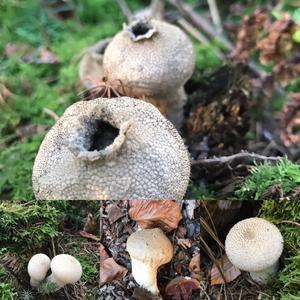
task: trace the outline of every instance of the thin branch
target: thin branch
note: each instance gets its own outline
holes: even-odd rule
[[[242,164],[253,165],[257,163],[266,162],[270,162],[275,163],[282,159],[282,157],[269,157],[257,154],[255,153],[241,152],[236,154],[228,156],[217,157],[197,160],[192,162],[192,165],[195,166],[206,168],[218,168],[224,165],[230,166],[232,168],[238,165]]]
[[[223,29],[221,20],[219,12],[216,1],[214,0],[207,0],[209,7],[211,15],[213,22],[217,29],[219,35],[223,33]]]
[[[127,17],[128,21],[131,21],[133,17],[133,13],[132,12],[128,6],[125,0],[116,0],[123,14]]]

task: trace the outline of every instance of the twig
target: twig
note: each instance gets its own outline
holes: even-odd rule
[[[191,6],[187,4],[183,4],[182,1],[178,0],[168,0],[170,4],[171,4],[184,16],[190,19],[193,24],[198,28],[209,36],[209,37],[218,39],[223,45],[226,49],[231,51],[234,47],[232,43],[226,38],[218,33],[213,27],[210,23],[205,17],[201,16],[194,11]]]
[[[129,7],[128,6],[125,0],[116,0],[121,9],[123,14],[127,17],[128,21],[132,20],[133,16],[133,14]]]
[[[223,29],[219,12],[217,5],[215,0],[207,0],[209,7],[211,15],[214,25],[215,25],[218,32],[218,34],[222,34],[223,30]]]
[[[226,165],[232,168],[238,165],[242,164],[253,165],[257,163],[266,162],[268,162],[275,163],[282,159],[282,157],[275,157],[271,156],[269,157],[257,154],[255,153],[241,152],[236,154],[228,156],[217,157],[197,160],[192,162],[192,166],[194,166],[206,168],[218,168],[224,165]]]

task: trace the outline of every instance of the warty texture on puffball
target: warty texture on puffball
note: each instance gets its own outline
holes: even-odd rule
[[[188,152],[179,134],[171,123],[161,115],[157,108],[146,102],[126,97],[118,98],[99,98],[94,100],[77,102],[68,108],[62,116],[48,133],[41,145],[34,164],[32,180],[34,193],[37,199],[77,199],[102,200],[109,199],[113,200],[126,199],[182,199],[187,189],[190,173],[190,164]]]

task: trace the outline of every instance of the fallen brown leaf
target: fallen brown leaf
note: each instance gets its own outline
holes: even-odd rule
[[[171,299],[174,300],[189,300],[193,290],[201,288],[200,287],[200,282],[195,279],[190,278],[186,277],[176,277],[176,278],[169,282],[167,286],[166,287],[165,292],[167,296],[172,297]]]
[[[108,282],[112,282],[112,281],[121,279],[127,275],[128,270],[122,266],[121,266],[115,262],[114,258],[111,257],[104,260],[105,261],[100,262],[100,285],[101,285]]]
[[[95,233],[97,229],[98,223],[97,225],[96,218],[92,215],[94,214],[88,213],[87,217],[86,218],[84,226],[83,231],[90,233]]]
[[[148,228],[159,227],[166,232],[172,231],[172,230],[177,228],[179,222],[182,218],[180,208],[177,202],[170,200],[131,200],[130,203],[129,215],[131,219],[137,222],[141,228]]]
[[[240,277],[241,272],[239,269],[232,265],[232,264],[228,259],[226,255],[224,255],[219,259],[217,260],[223,272],[225,278],[225,282],[217,266],[214,264],[211,270],[211,285],[218,285],[231,282],[237,278],[239,275]]]
[[[59,60],[55,54],[43,47],[40,48],[34,51],[34,52],[30,54],[23,57],[23,60],[28,63],[37,64],[58,64],[59,62]]]
[[[2,83],[0,83],[0,103],[4,103],[7,98],[13,95],[11,91]]]
[[[191,240],[187,239],[177,239],[178,241],[178,245],[180,246],[184,249],[190,248],[192,245],[192,244]]]
[[[200,254],[196,254],[198,255],[193,256],[189,264],[189,270],[191,273],[191,277],[196,279],[200,280]]]
[[[107,259],[108,257],[109,259],[109,256],[106,251],[104,246],[100,243],[100,249],[99,247],[100,253],[100,262],[101,262]]]
[[[116,205],[110,205],[112,206],[108,207],[108,217],[110,224],[112,224],[116,222],[118,220],[124,216],[125,216],[125,212],[124,214],[121,209]]]

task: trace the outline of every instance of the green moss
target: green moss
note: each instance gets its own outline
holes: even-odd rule
[[[300,216],[300,201],[264,201],[258,216],[265,218],[276,225],[282,233],[284,240],[284,254],[283,267],[280,271],[276,279],[272,282],[272,286],[280,293],[280,299],[285,300],[293,300],[300,299],[300,251],[299,247],[300,243],[300,232],[299,228]]]
[[[26,204],[7,202],[2,202],[0,205],[0,232],[1,248],[6,248],[8,252],[15,252],[19,254],[23,252],[27,252],[31,250],[35,252],[42,248],[43,243],[47,243],[54,237],[58,235],[58,220],[61,215],[59,211],[46,202],[37,202],[33,204]]]
[[[262,194],[266,192],[269,188],[276,185],[280,187],[284,193],[287,193],[300,184],[300,165],[295,164],[287,159],[284,159],[279,161],[276,165],[271,165],[267,163],[257,166],[252,168],[250,177],[246,180],[241,188],[235,192],[236,196],[240,199],[252,199],[257,200],[261,198]]]

